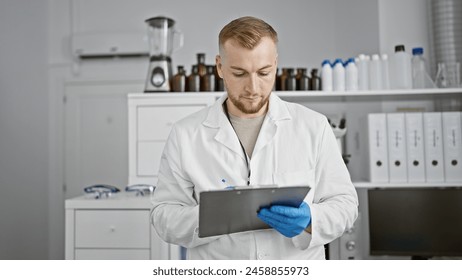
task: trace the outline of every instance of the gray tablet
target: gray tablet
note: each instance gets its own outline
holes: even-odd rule
[[[200,194],[199,215],[199,237],[204,237],[270,228],[270,227],[257,217],[257,212],[262,208],[277,204],[298,207],[303,201],[310,189],[307,185],[290,187],[239,188],[232,190],[207,191]]]

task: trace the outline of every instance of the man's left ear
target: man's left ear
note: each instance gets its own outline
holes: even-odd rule
[[[217,72],[220,78],[223,78],[222,70],[222,66],[221,59],[220,55],[216,55],[216,64]]]

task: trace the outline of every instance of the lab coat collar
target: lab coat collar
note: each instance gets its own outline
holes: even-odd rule
[[[253,151],[252,158],[261,150],[272,141],[276,134],[278,125],[283,121],[287,121],[292,119],[286,103],[281,100],[277,95],[272,93],[270,97],[269,106],[268,113],[267,111],[266,119],[263,124],[260,131]]]
[[[271,120],[275,122],[283,120],[291,120],[292,118],[286,104],[275,94],[271,93],[269,105],[269,111],[268,109],[267,115]]]
[[[203,125],[212,128],[218,128],[218,131],[214,139],[221,143],[239,155],[244,159],[244,155],[236,134],[225,114],[223,110],[223,104],[227,98],[227,94],[222,95],[210,109],[206,119],[204,120]],[[271,92],[269,104],[269,107],[266,118],[262,126],[261,130],[254,148],[253,154],[255,154],[272,140],[277,130],[277,122],[285,120],[291,120],[292,118],[285,103],[277,96]]]

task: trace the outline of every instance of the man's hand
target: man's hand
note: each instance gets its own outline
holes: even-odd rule
[[[290,238],[295,236],[299,234],[308,227],[311,223],[311,214],[309,206],[306,202],[302,202],[299,208],[294,207],[278,205],[274,205],[268,208],[262,208],[257,215],[260,219],[273,228],[285,236]]]

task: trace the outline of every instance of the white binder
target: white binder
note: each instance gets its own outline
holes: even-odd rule
[[[395,183],[402,183],[407,182],[407,169],[406,146],[405,119],[404,113],[391,113],[387,115],[387,126],[388,148],[389,181]]]
[[[462,143],[461,138],[462,134],[461,121],[461,112],[442,112],[443,134],[443,140],[444,162],[444,166],[445,182],[462,182]]]
[[[408,182],[413,183],[425,182],[425,165],[424,154],[423,121],[423,113],[405,113],[406,138],[407,162],[408,178]]]
[[[444,182],[444,167],[443,152],[442,129],[442,116],[440,112],[434,112],[430,113],[423,113],[424,123],[424,132],[425,154],[425,160],[426,182]]]
[[[388,182],[389,180],[387,136],[386,114],[368,114],[368,131],[369,153],[369,178],[371,182]]]

